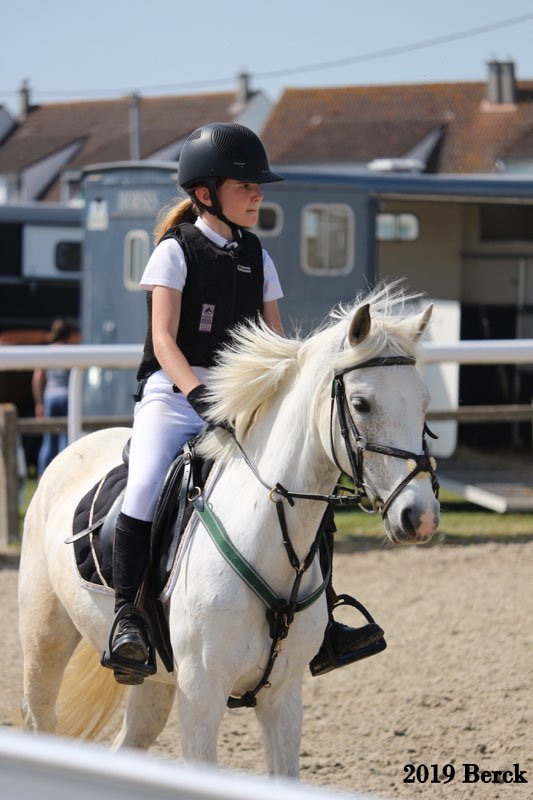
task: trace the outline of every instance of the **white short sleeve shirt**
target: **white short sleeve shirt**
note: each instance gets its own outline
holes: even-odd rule
[[[163,286],[183,291],[187,275],[187,266],[183,250],[178,242],[174,239],[167,239],[156,247],[147,264],[140,282],[141,289],[151,290],[156,286]],[[273,262],[267,251],[263,249],[264,284],[263,293],[263,301],[279,300],[283,295],[277,271]],[[202,219],[198,218],[195,223],[202,233],[217,245],[221,247],[227,245],[228,241],[210,228]]]

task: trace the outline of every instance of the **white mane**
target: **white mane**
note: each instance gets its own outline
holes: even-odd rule
[[[333,309],[320,327],[306,338],[285,338],[274,332],[264,322],[241,325],[234,330],[230,344],[219,354],[211,382],[210,397],[213,405],[208,417],[215,422],[228,422],[234,426],[237,439],[243,442],[255,423],[264,414],[278,394],[297,378],[301,369],[312,360],[320,360],[316,395],[327,396],[334,369],[356,365],[385,351],[389,353],[414,355],[416,348],[416,336],[413,327],[414,310],[407,311],[407,305],[420,295],[406,295],[397,282],[390,285],[382,285],[365,295],[359,295],[353,304],[339,306]],[[200,452],[205,458],[227,459],[234,451],[233,440],[223,431],[219,429],[205,435],[199,447]],[[354,348],[348,344],[349,325],[358,308],[366,303],[370,304],[371,328],[365,340]]]

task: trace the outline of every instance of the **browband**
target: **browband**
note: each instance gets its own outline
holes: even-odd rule
[[[340,370],[336,370],[334,374],[336,378],[344,376],[347,373],[357,369],[382,366],[407,365],[415,365],[417,360],[413,357],[407,356],[386,356],[369,359],[354,366],[351,366]]]

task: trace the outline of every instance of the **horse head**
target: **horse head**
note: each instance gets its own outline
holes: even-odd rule
[[[417,344],[431,317],[432,305],[421,313],[402,318],[379,313],[373,318],[371,305],[366,303],[357,308],[347,323],[348,327],[343,337],[343,347],[334,362],[335,376],[333,385],[336,402],[332,411],[328,445],[329,455],[342,470],[353,475],[357,491],[368,498],[374,511],[381,511],[387,535],[396,543],[423,543],[429,540],[437,528],[439,519],[438,486],[435,474],[435,463],[427,451],[425,418],[430,398],[429,393],[416,368],[414,356]]]
[[[289,488],[302,492],[325,492],[335,479],[336,468],[354,476],[358,495],[365,495],[376,510],[381,511],[388,536],[397,543],[426,542],[438,526],[437,482],[433,464],[425,445],[425,418],[430,396],[415,366],[416,345],[429,321],[432,307],[419,314],[404,315],[406,296],[395,287],[382,286],[353,308],[337,308],[326,325],[304,340],[284,338],[261,324],[241,326],[234,331],[232,345],[219,353],[219,363],[211,378],[212,422],[232,425],[237,439],[256,462],[262,458],[263,468],[280,481],[291,479]],[[227,461],[235,452],[235,441],[220,431],[209,434],[198,447],[204,457]],[[332,377],[336,401],[329,399]],[[312,430],[306,427],[306,420],[315,421]]]

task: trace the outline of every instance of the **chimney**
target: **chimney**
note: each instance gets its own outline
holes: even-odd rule
[[[22,121],[26,119],[28,115],[30,108],[30,87],[28,79],[24,79],[19,90],[19,119]]]
[[[236,95],[236,102],[243,106],[245,106],[253,93],[250,89],[250,77],[249,73],[242,71],[237,77],[238,85]]]
[[[488,62],[489,72],[487,86],[487,99],[490,104],[514,104],[516,99],[515,70],[514,62],[511,60],[504,61],[492,60]]]
[[[130,100],[130,160],[141,160],[141,130],[140,107],[140,95],[136,92],[132,92]]]

